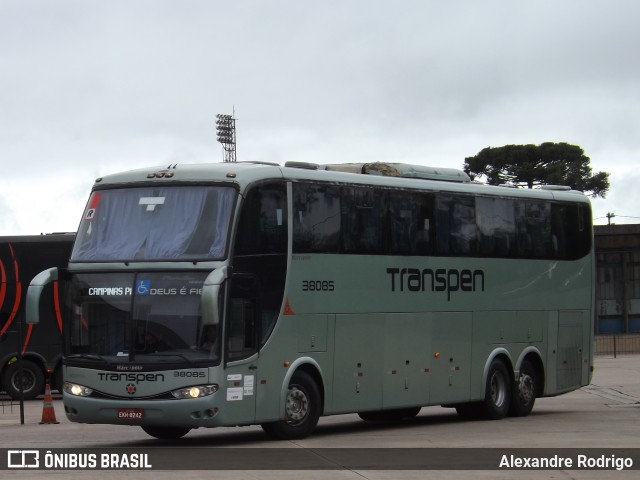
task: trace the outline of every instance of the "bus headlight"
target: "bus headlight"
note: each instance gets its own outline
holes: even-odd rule
[[[174,397],[179,399],[190,398],[197,398],[211,395],[215,393],[218,389],[218,385],[214,384],[212,385],[206,385],[187,387],[171,391],[171,393]]]
[[[85,397],[89,396],[94,392],[91,388],[76,384],[68,382],[64,382],[63,386],[63,390],[67,393],[71,395]]]

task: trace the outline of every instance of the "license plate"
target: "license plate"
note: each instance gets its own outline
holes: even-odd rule
[[[144,417],[144,409],[134,408],[119,408],[117,411],[117,418],[120,420],[142,420]]]

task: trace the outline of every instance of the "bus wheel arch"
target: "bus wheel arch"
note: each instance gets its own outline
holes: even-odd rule
[[[284,419],[278,421],[261,424],[263,430],[272,438],[284,440],[301,439],[306,437],[314,430],[323,411],[324,390],[319,372],[312,365],[304,365],[294,370],[290,377],[285,397],[283,411]]]

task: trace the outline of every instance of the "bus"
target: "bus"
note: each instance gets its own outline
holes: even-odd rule
[[[44,270],[29,286],[28,321],[36,323],[40,293],[52,280],[65,285],[64,320],[64,406],[70,422],[135,425],[159,439],[181,438],[194,428],[259,424],[271,438],[302,439],[313,431],[321,416],[356,413],[365,421],[409,419],[424,406],[439,405],[454,408],[462,417],[495,419],[528,415],[538,397],[555,396],[589,384],[593,367],[594,253],[590,202],[584,194],[555,186],[530,190],[477,184],[460,170],[387,163],[321,165],[301,162],[279,164],[241,163],[160,166],[115,174],[96,179],[80,223],[68,267]]]
[[[1,236],[0,241],[0,390],[4,392],[12,399],[32,399],[43,393],[47,379],[50,380],[52,388],[62,390],[62,324],[59,293],[56,283],[49,285],[43,296],[41,309],[42,321],[40,326],[25,325],[25,298],[30,280],[44,269],[51,267],[67,267],[74,237],[74,233],[56,233],[39,235]]]

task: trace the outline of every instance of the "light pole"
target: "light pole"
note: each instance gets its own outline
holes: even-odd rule
[[[222,144],[224,152],[224,162],[236,162],[236,142],[235,119],[232,115],[222,114],[216,114],[216,121],[217,141]]]

